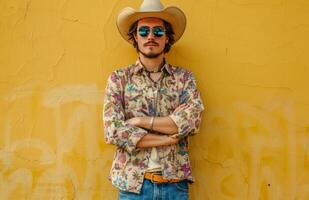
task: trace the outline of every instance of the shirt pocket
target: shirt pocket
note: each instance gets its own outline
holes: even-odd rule
[[[161,111],[164,116],[169,115],[179,106],[179,93],[175,90],[172,88],[162,88],[160,92],[161,97],[160,98],[160,105]]]
[[[129,117],[132,117],[137,116],[137,112],[138,113],[143,109],[143,105],[144,99],[143,90],[139,88],[133,88],[135,89],[130,88],[128,89],[126,89],[124,95],[124,104],[126,112]]]

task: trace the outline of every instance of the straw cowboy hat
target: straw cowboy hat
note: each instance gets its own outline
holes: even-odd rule
[[[132,43],[128,35],[130,27],[133,23],[143,18],[152,17],[163,19],[171,24],[174,32],[174,36],[175,42],[180,39],[183,34],[185,30],[186,24],[186,17],[183,11],[179,9],[179,8],[175,6],[171,6],[164,8],[164,7],[159,0],[144,0],[138,11],[134,10],[133,8],[129,7],[124,8],[118,15],[117,20],[117,26],[120,33],[123,38],[128,42]]]

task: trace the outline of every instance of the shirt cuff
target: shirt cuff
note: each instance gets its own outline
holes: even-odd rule
[[[127,151],[130,153],[134,152],[137,148],[137,144],[142,138],[143,137],[148,133],[147,131],[140,128],[133,128],[133,130],[130,135],[128,139],[127,147]]]
[[[180,114],[181,113],[174,113],[170,115],[169,116],[174,122],[178,128],[178,133],[176,133],[180,136],[178,137],[184,137],[188,134],[185,133],[189,133],[192,126],[189,125],[186,119],[185,121],[183,117],[176,116]]]

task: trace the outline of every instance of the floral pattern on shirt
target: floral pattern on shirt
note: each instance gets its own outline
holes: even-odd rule
[[[107,143],[116,145],[117,147],[110,173],[110,177],[112,184],[121,190],[137,193],[140,192],[143,182],[145,170],[147,169],[151,151],[151,148],[137,148],[136,145],[140,139],[149,132],[146,130],[129,124],[125,121],[133,117],[154,116],[156,112],[158,116],[169,116],[174,121],[178,128],[178,132],[180,139],[179,143],[175,145],[157,147],[158,154],[163,170],[163,175],[165,179],[187,179],[193,181],[193,177],[188,154],[188,143],[187,136],[195,134],[199,128],[201,120],[201,114],[204,108],[200,95],[197,89],[195,80],[191,72],[183,68],[174,66],[167,63],[162,67],[164,76],[160,84],[154,82],[150,79],[149,74],[144,68],[138,60],[136,63],[125,68],[114,71],[109,77],[105,95],[103,114],[105,139]],[[157,112],[154,103],[157,92],[158,96]],[[183,104],[188,105],[183,109],[174,110],[178,107]]]

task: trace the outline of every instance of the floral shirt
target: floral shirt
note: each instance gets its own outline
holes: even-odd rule
[[[138,60],[136,63],[125,68],[117,70],[110,75],[105,94],[103,115],[104,125],[105,139],[107,143],[116,145],[117,147],[110,173],[110,177],[112,184],[122,190],[136,193],[140,193],[152,148],[138,148],[136,145],[140,139],[149,132],[145,129],[133,126],[125,121],[133,117],[154,116],[168,116],[174,121],[178,128],[178,134],[181,139],[178,144],[167,146],[156,147],[161,165],[163,170],[162,174],[165,179],[186,179],[193,181],[192,173],[189,160],[188,151],[188,143],[187,136],[192,135],[198,131],[201,120],[201,114],[204,108],[200,95],[197,89],[195,80],[191,72],[182,68],[165,63],[162,69],[164,75],[160,83],[151,81],[149,74]],[[187,104],[184,109],[174,110],[182,104]],[[157,99],[158,101],[156,111],[154,104]]]

